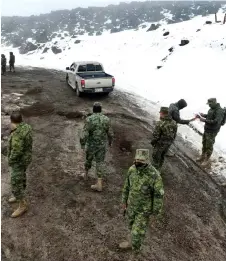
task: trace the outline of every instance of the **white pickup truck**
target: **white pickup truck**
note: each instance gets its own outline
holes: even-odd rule
[[[103,93],[107,94],[113,91],[114,90],[115,82],[115,78],[111,75],[108,74],[104,72],[104,69],[101,63],[92,61],[83,61],[81,62],[76,62],[72,63],[70,67],[66,67],[66,81],[72,88],[76,90],[76,94],[80,97],[82,93]]]

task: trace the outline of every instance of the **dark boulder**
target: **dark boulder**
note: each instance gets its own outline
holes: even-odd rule
[[[19,49],[19,53],[21,54],[25,54],[27,53],[35,50],[38,49],[38,46],[30,42],[26,42],[28,43],[22,44],[22,45]]]
[[[158,24],[151,24],[150,28],[147,30],[147,32],[152,31],[153,31],[159,28],[161,26]]]
[[[82,41],[81,40],[77,40],[73,43],[78,44]]]
[[[157,66],[157,70],[158,69],[162,68],[162,66]]]
[[[201,31],[201,29],[197,29],[197,31],[195,32],[197,32]]]
[[[165,36],[169,35],[169,34],[168,30],[167,32],[164,32],[163,36]]]
[[[169,52],[173,52],[174,51],[174,47],[172,47],[168,49]]]
[[[120,29],[118,28],[112,28],[110,32],[111,33],[115,33],[120,32]]]
[[[57,54],[62,52],[63,51],[59,48],[55,46],[54,47],[53,45],[51,49],[54,54]]]
[[[72,35],[71,38],[77,38],[77,36],[76,35]]]
[[[178,45],[183,46],[184,46],[188,44],[189,42],[189,40],[185,39],[186,40],[181,40],[181,43]]]
[[[212,24],[212,21],[206,21],[206,24]]]
[[[98,31],[97,33],[96,31],[96,36],[98,36],[102,35],[102,32]]]
[[[45,53],[51,48],[45,47],[42,53]]]

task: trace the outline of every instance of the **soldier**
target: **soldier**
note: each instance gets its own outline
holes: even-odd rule
[[[13,72],[15,72],[15,66],[14,68],[15,62],[15,56],[12,51],[11,53],[10,51],[10,57],[9,61],[10,71],[11,72],[13,68]]]
[[[1,65],[2,75],[5,75],[6,73],[6,62],[7,64],[6,58],[4,54],[1,54]]]
[[[153,134],[153,138],[151,142],[151,143],[153,147],[153,152],[152,156],[153,160],[153,166],[160,171],[161,168],[164,162],[164,158],[166,153],[176,137],[177,129],[177,125],[175,121],[169,116],[167,107],[161,107],[160,112],[160,120],[157,124],[154,130]]]
[[[216,98],[209,98],[207,104],[208,104],[210,108],[207,114],[200,113],[201,116],[197,116],[200,120],[200,121],[205,123],[202,143],[203,147],[202,148],[202,152],[201,156],[197,159],[197,162],[200,162],[203,167],[211,167],[210,157],[211,157],[213,150],[214,142],[215,144],[215,139],[223,123],[224,115],[224,111],[221,107],[219,103],[218,104]]]
[[[187,103],[184,99],[180,99],[177,103],[171,104],[170,103],[169,110],[169,114],[176,123],[183,124],[187,124],[187,126],[190,122],[195,120],[197,118],[195,118],[188,120],[184,120],[180,118],[180,110],[186,107],[187,107]]]
[[[149,155],[149,150],[145,149],[137,149],[136,152],[134,164],[130,167],[124,184],[122,196],[122,206],[127,215],[129,224],[130,234],[127,241],[122,242],[119,246],[122,249],[130,249],[132,248],[135,253],[139,253],[143,240],[144,240],[149,221],[150,216],[153,215],[160,219],[162,218],[162,213],[164,190],[162,180],[159,172],[150,164]]]
[[[8,202],[13,203],[19,201],[19,206],[12,215],[11,217],[18,217],[27,211],[27,203],[25,199],[26,179],[26,171],[28,166],[31,162],[32,156],[32,131],[31,126],[27,124],[22,121],[22,115],[18,112],[13,112],[10,118],[11,120],[11,133],[9,141],[8,156],[8,163],[11,168],[11,182],[12,192],[14,197],[10,198]]]
[[[105,160],[107,142],[110,147],[112,145],[113,135],[110,120],[108,117],[102,114],[102,105],[96,101],[93,106],[93,114],[86,119],[83,131],[83,134],[80,140],[81,146],[83,150],[86,145],[86,155],[85,170],[86,172],[83,178],[88,179],[88,172],[92,165],[92,161],[95,160],[96,162],[96,172],[98,179],[96,184],[91,186],[91,189],[101,192],[102,190],[102,179],[105,172],[105,164],[104,160]]]

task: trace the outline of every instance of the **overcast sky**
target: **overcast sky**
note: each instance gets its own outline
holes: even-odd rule
[[[77,7],[100,6],[106,6],[110,4],[117,4],[120,2],[130,2],[132,1],[124,0],[70,0],[1,0],[1,15],[4,16],[23,15],[27,16],[32,15],[36,15],[42,13],[47,13],[51,11],[65,9],[72,9]]]

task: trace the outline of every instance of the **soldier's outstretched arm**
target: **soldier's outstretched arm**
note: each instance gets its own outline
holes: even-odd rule
[[[155,127],[153,134],[153,138],[152,139],[151,144],[154,145],[160,140],[161,134],[161,128],[160,123],[159,121]]]
[[[122,204],[127,205],[128,196],[129,196],[130,187],[130,183],[129,178],[131,174],[133,171],[133,167],[130,167],[130,168],[127,173],[126,180],[125,178],[124,186],[122,192]]]
[[[162,179],[159,172],[157,170],[157,175],[155,179],[155,181],[153,187],[153,214],[156,215],[161,215],[163,206],[164,190]]]
[[[82,148],[84,148],[88,138],[89,134],[89,122],[86,118],[85,123],[83,129],[82,134],[80,138],[80,143]]]
[[[14,164],[20,163],[21,159],[23,155],[24,143],[23,139],[19,136],[16,136],[16,135],[12,137],[11,146],[11,150],[9,156],[8,163],[10,166]]]

